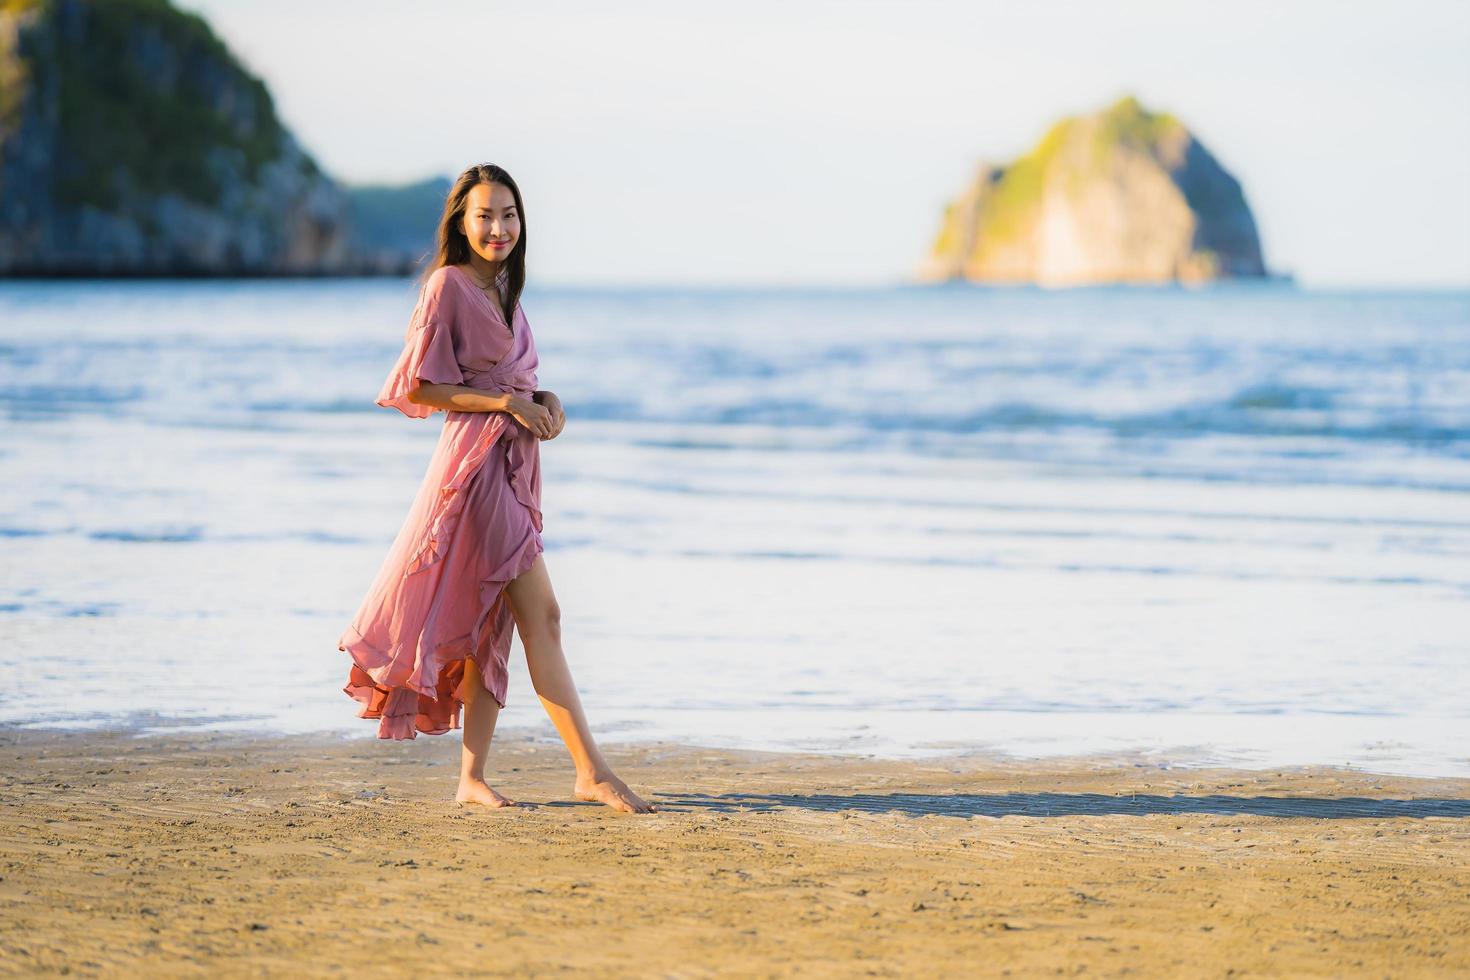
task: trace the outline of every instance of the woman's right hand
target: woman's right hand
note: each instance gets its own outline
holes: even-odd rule
[[[551,434],[554,427],[552,414],[549,409],[529,399],[513,396],[508,402],[506,411],[540,439],[547,439]]]

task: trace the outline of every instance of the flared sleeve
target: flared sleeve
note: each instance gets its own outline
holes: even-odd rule
[[[457,358],[454,340],[454,290],[448,287],[442,267],[425,283],[405,336],[405,345],[376,398],[376,405],[395,408],[410,418],[426,418],[437,409],[432,406],[409,401],[408,394],[422,383],[463,384],[464,378]]]

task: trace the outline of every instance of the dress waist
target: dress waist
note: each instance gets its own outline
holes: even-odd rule
[[[480,373],[463,372],[465,385],[480,390],[511,394],[527,397],[534,393],[535,377],[499,375],[494,370]]]

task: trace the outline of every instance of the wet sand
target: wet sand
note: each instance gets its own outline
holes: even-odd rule
[[[537,976],[588,970],[652,976],[1181,975],[1465,976],[1470,966],[1470,779],[1409,779],[1332,769],[1241,772],[1173,768],[1097,759],[1019,763],[972,757],[907,762],[702,749],[676,745],[608,746],[605,751],[626,781],[663,812],[633,816],[571,799],[572,769],[561,743],[496,736],[491,785],[531,806],[498,811],[454,805],[459,733],[409,742],[197,733],[147,737],[0,729],[0,973],[99,975],[446,975],[466,970]]]

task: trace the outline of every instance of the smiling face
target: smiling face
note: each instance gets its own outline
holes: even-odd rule
[[[467,195],[462,228],[471,249],[488,263],[498,264],[510,255],[520,235],[520,219],[513,192],[505,184],[479,183],[470,189]]]

